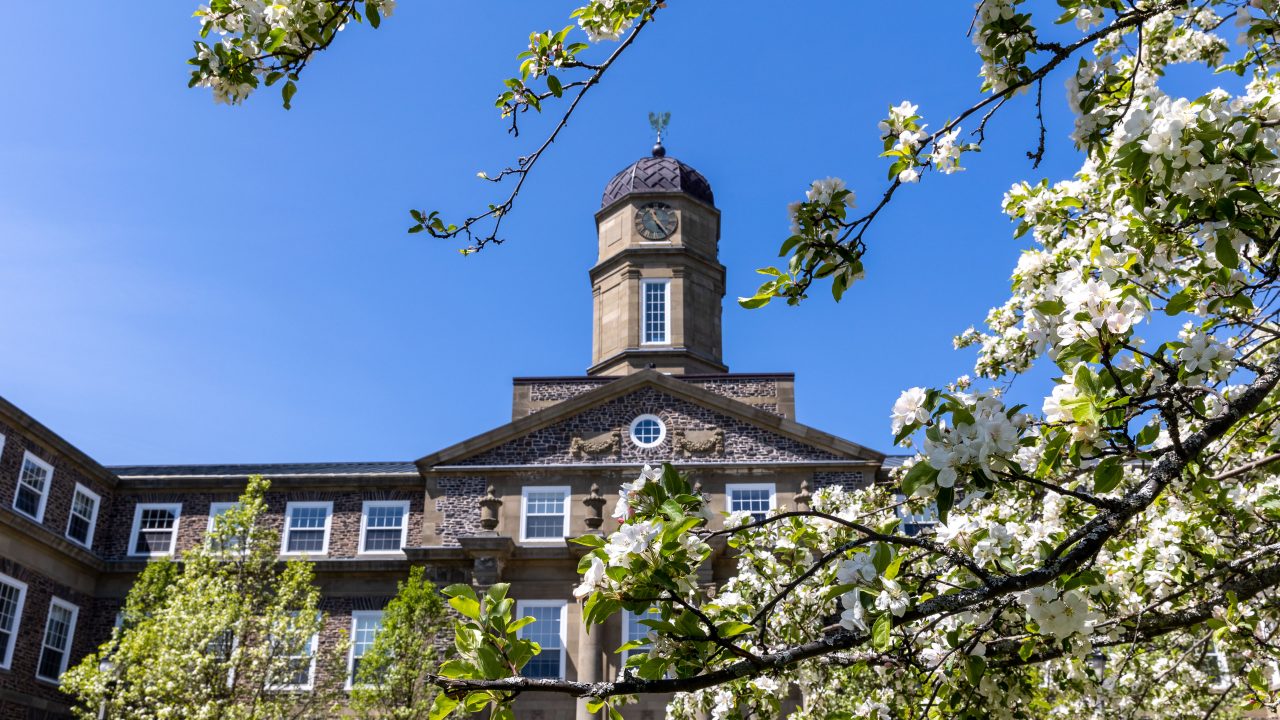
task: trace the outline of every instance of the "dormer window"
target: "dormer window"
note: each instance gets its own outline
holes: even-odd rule
[[[669,280],[642,280],[642,294],[643,344],[669,344]]]

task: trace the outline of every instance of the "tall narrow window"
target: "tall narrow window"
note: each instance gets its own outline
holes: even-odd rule
[[[522,512],[521,541],[543,541],[558,540],[567,536],[567,524],[566,502],[571,489],[565,485],[556,487],[524,487],[522,493]]]
[[[100,503],[100,497],[81,484],[77,483],[73,494],[66,532],[66,537],[87,548],[92,546],[93,536],[96,525],[96,520]]]
[[[633,647],[623,652],[623,659],[624,663],[632,654],[647,652],[649,644],[648,635],[651,629],[639,621],[647,619],[660,620],[661,615],[656,608],[649,607],[646,611],[640,613],[624,610],[623,621],[623,645],[636,641],[643,641],[644,645],[640,647]]]
[[[273,689],[282,690],[309,690],[312,686],[315,663],[315,656],[318,634],[313,634],[310,638],[296,643],[291,648],[277,643],[272,653],[283,661],[280,675],[273,674]]]
[[[560,679],[564,678],[565,642],[564,631],[565,627],[564,616],[567,605],[566,601],[517,601],[517,617],[532,617],[535,621],[519,629],[520,638],[536,641],[541,647],[541,652],[528,661],[522,672],[523,676],[531,678],[549,678]]]
[[[292,502],[287,504],[285,524],[284,554],[327,554],[329,531],[332,512],[332,502]]]
[[[23,462],[20,468],[17,486],[13,504],[15,510],[39,522],[43,520],[53,469],[51,465],[28,452],[24,452]]]
[[[669,342],[669,280],[643,280],[642,285],[643,344],[664,344]]]
[[[138,504],[136,507],[129,551],[131,555],[150,556],[172,555],[175,549],[178,525],[182,504]]]
[[[366,501],[363,505],[359,553],[399,553],[403,548],[407,534],[408,501]]]
[[[66,669],[74,635],[78,607],[59,598],[55,597],[51,600],[36,674],[38,678],[57,683],[61,675]]]
[[[352,616],[352,622],[350,662],[348,685],[356,684],[359,678],[361,660],[372,647],[375,639],[382,626],[383,611],[353,611]]]
[[[12,662],[15,640],[18,632],[27,589],[27,585],[7,575],[0,574],[0,669],[8,669]]]
[[[773,484],[731,484],[726,486],[726,492],[728,499],[728,509],[730,513],[746,513],[750,515],[752,521],[764,520],[768,514],[775,506],[775,488]]]
[[[211,503],[208,512],[209,518],[207,534],[210,549],[226,551],[232,551],[238,549],[241,539],[237,537],[222,537],[215,543],[212,537],[219,517],[239,506],[238,502],[230,502],[224,501]]]

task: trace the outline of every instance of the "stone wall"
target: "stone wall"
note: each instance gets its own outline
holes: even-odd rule
[[[558,424],[536,431],[463,461],[463,465],[573,464],[612,463],[621,462],[656,464],[684,457],[676,451],[673,442],[673,430],[703,432],[719,429],[724,430],[724,453],[699,454],[696,459],[701,462],[776,462],[844,459],[830,453],[680,399],[651,387],[645,387],[636,392],[587,410]],[[653,448],[640,448],[629,440],[628,431],[631,421],[640,414],[656,414],[667,425],[667,438]],[[570,450],[573,438],[594,438],[611,431],[619,431],[623,436],[619,448],[613,452],[587,456],[575,456]]]
[[[361,519],[364,501],[387,500],[405,500],[409,502],[408,530],[405,543],[412,546],[420,544],[423,537],[423,493],[399,490],[372,489],[364,492],[340,491],[309,491],[269,492],[267,496],[267,510],[263,520],[266,527],[282,533],[285,513],[289,502],[329,501],[333,503],[327,558],[358,557]],[[230,488],[224,493],[147,493],[122,496],[118,503],[121,511],[110,525],[110,531],[103,549],[108,558],[127,559],[136,505],[140,503],[182,503],[182,508],[178,526],[177,553],[188,550],[202,542],[209,526],[209,509],[213,502],[235,502],[241,488]]]
[[[97,478],[89,476],[81,470],[81,466],[41,445],[18,430],[0,421],[0,432],[5,438],[0,454],[0,505],[6,508],[13,508],[19,474],[26,452],[51,465],[53,469],[42,519],[40,525],[60,537],[65,537],[75,485],[79,482],[101,498],[92,546],[96,550],[104,535],[113,511],[112,490]]]
[[[871,485],[870,480],[865,477],[863,472],[857,471],[834,472],[830,471],[819,471],[814,473],[813,486],[815,490],[821,488],[831,486],[838,486],[846,490],[854,490],[863,489]]]
[[[442,518],[435,530],[439,545],[458,546],[457,536],[474,534],[481,531],[479,499],[485,495],[487,485],[483,476],[446,476],[437,479],[440,494],[435,500],[435,508]]]

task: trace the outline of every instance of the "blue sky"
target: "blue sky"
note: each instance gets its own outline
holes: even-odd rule
[[[903,387],[944,383],[971,368],[972,355],[951,350],[951,338],[1003,299],[1019,247],[999,209],[1001,195],[1014,180],[1067,177],[1077,165],[1059,75],[1045,86],[1050,153],[1038,171],[1024,158],[1036,136],[1026,97],[992,125],[987,146],[966,172],[904,189],[869,239],[868,277],[836,305],[823,290],[799,308],[740,309],[732,299],[755,290],[754,268],[771,263],[788,226],[785,208],[816,177],[843,176],[867,205],[884,190],[886,169],[875,127],[889,105],[910,97],[934,128],[977,98],[977,61],[965,33],[972,3],[932,3],[927,22],[908,22],[893,3],[811,2],[789,6],[783,23],[776,3],[673,2],[587,101],[527,184],[502,246],[463,260],[449,243],[406,234],[408,207],[438,208],[457,218],[496,199],[495,188],[474,178],[477,170],[497,170],[541,140],[549,119],[526,118],[521,139],[510,140],[491,103],[531,30],[563,25],[575,2],[402,3],[380,30],[354,26],[307,71],[290,112],[272,91],[231,109],[186,86],[195,3],[167,0],[121,12],[89,13],[74,4],[15,3],[0,30],[0,66],[8,95],[0,121],[0,393],[107,464],[413,459],[509,420],[512,376],[580,374],[591,361],[589,270],[594,260],[594,213],[606,181],[651,146],[647,112],[672,112],[668,150],[709,177],[723,216],[721,249],[730,287],[724,308],[725,358],[732,372],[796,372],[799,420],[875,448],[889,450],[888,411]]]

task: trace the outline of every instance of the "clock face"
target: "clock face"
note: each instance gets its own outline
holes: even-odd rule
[[[673,208],[664,203],[655,201],[646,204],[638,208],[635,219],[636,231],[645,238],[651,240],[664,240],[673,234],[677,227],[677,216]]]

